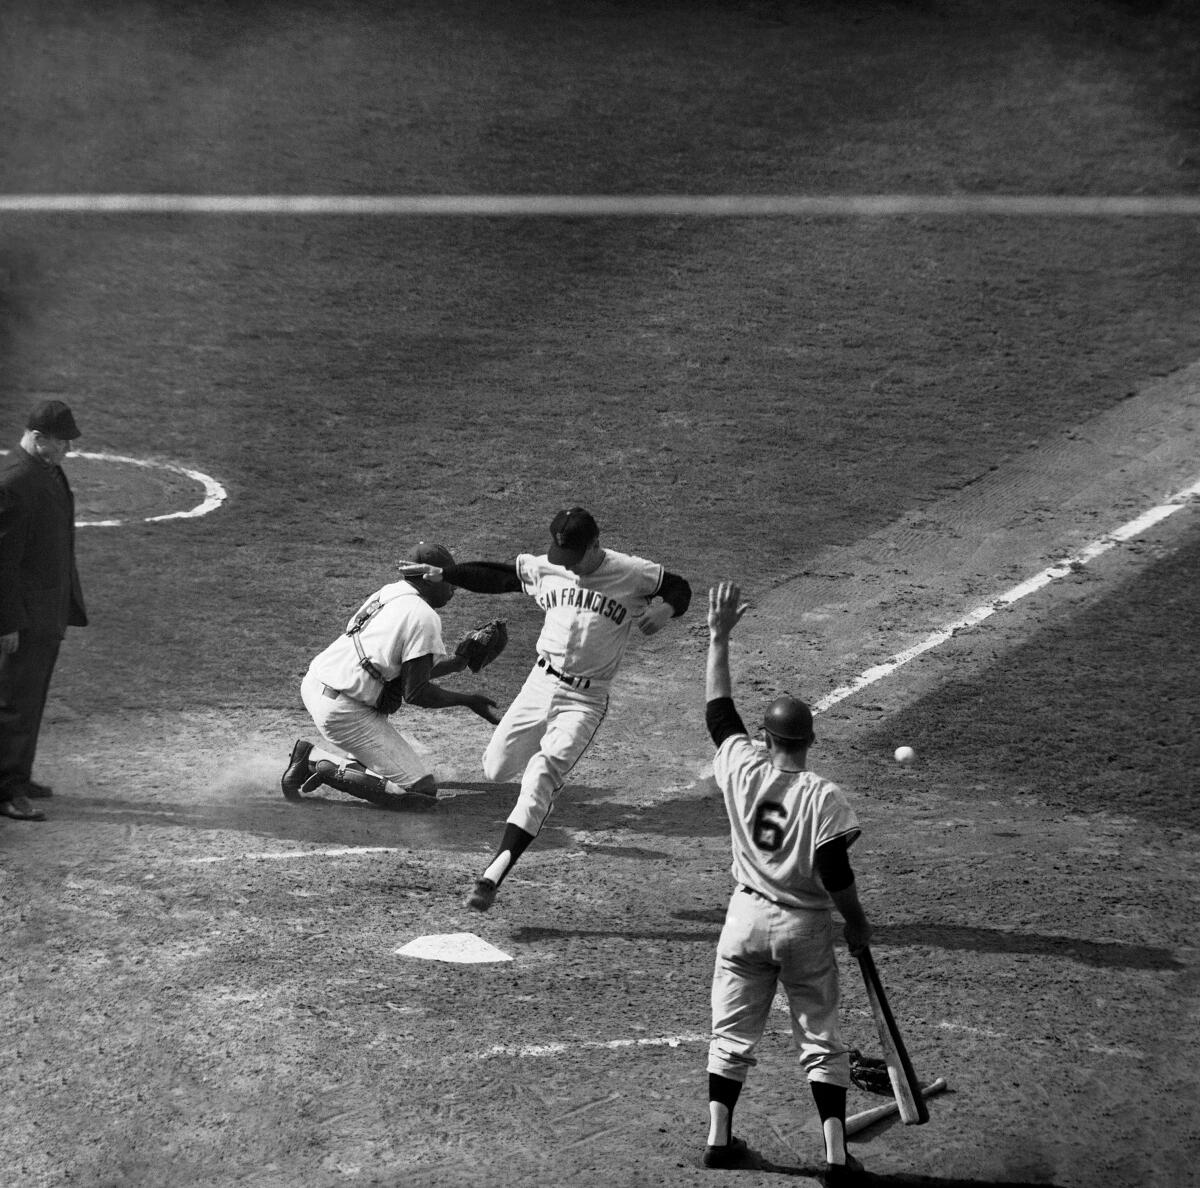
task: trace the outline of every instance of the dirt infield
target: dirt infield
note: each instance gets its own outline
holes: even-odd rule
[[[11,447],[28,403],[52,395],[73,405],[87,450],[166,466],[68,462],[83,519],[78,550],[93,626],[69,634],[51,695],[37,773],[57,788],[44,824],[0,824],[4,1031],[0,1044],[0,1182],[25,1185],[758,1185],[817,1175],[821,1139],[778,1012],[737,1112],[737,1128],[770,1167],[727,1175],[703,1170],[709,977],[728,888],[728,842],[703,725],[704,591],[736,576],[755,604],[732,651],[737,698],[748,717],[781,687],[815,700],[1200,478],[1200,241],[1196,219],[906,218],[689,219],[256,217],[2,214],[0,218],[0,403]],[[1200,194],[1200,24],[1185,3],[514,3],[16,3],[0,12],[0,173],[5,193],[815,193]],[[1192,501],[1162,522],[822,712],[813,765],[845,785],[865,826],[854,856],[879,964],[920,1076],[949,1081],[922,1128],[883,1122],[852,1144],[879,1185],[1184,1185],[1196,1179],[1197,1009],[1200,531]],[[293,738],[312,733],[297,693],[307,662],[417,538],[442,540],[461,557],[506,557],[541,544],[553,509],[576,500],[594,508],[607,541],[685,573],[700,596],[685,622],[630,651],[603,733],[487,917],[461,906],[515,794],[480,777],[487,727],[468,713],[405,713],[444,786],[436,815],[395,815],[333,795],[289,805],[277,786]],[[447,638],[504,608],[513,643],[482,684],[503,702],[525,675],[539,620],[530,602],[460,595],[445,614]],[[397,951],[417,940],[468,934],[507,960],[427,961]],[[857,970],[843,952],[846,1036],[867,1051],[877,1046]],[[155,522],[204,498],[188,470],[213,477],[227,497],[204,516]],[[912,768],[890,760],[900,742],[917,748]],[[852,1090],[852,1111],[881,1100]]]

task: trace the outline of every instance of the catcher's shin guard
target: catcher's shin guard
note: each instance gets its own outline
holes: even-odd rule
[[[379,776],[368,773],[363,765],[350,760],[340,766],[328,760],[317,760],[313,778],[335,789],[379,805],[390,806],[395,798],[387,789],[387,782]]]

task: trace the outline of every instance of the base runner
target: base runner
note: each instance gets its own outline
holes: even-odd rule
[[[734,890],[718,945],[712,985],[712,1032],[708,1061],[709,1131],[703,1162],[709,1168],[745,1168],[762,1166],[745,1142],[732,1135],[732,1115],[779,986],[787,995],[794,1038],[821,1121],[825,1145],[825,1184],[850,1184],[862,1175],[862,1165],[846,1151],[844,1127],[850,1063],[839,1025],[839,985],[830,908],[836,906],[845,922],[844,935],[852,954],[864,950],[872,930],[859,901],[847,850],[861,833],[855,814],[838,786],[807,770],[807,755],[814,738],[811,710],[803,702],[786,695],[772,701],[764,718],[765,751],[751,741],[733,703],[728,648],[729,635],[746,610],[736,584],[722,583],[710,590],[708,620],[710,637],[706,675],[706,722],[715,745],[714,777],[723,795],[731,829]]]
[[[552,544],[545,555],[521,554],[511,563],[480,561],[447,566],[426,575],[473,592],[491,594],[523,592],[534,598],[546,614],[537,645],[537,659],[523,686],[500,721],[483,756],[483,771],[487,779],[502,782],[520,780],[520,791],[494,857],[475,885],[467,905],[482,912],[491,908],[499,886],[543,826],[568,775],[591,743],[607,711],[610,685],[619,668],[634,626],[648,636],[687,611],[692,593],[688,582],[654,562],[600,546],[597,522],[587,510],[575,507],[560,511],[551,522]]]

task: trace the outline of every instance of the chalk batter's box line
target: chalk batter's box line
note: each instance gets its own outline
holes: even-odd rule
[[[711,1037],[708,1032],[602,1041],[557,1042],[532,1045],[496,1045],[486,1051],[485,1057],[541,1058],[585,1050],[616,1051],[652,1047],[678,1047],[689,1044],[707,1044]],[[1083,1043],[1067,1040],[1065,1045],[1077,1051],[1112,1057],[1139,1060],[1145,1058],[1145,1054],[1135,1047],[1119,1045],[1104,1045],[1093,1042]],[[998,1040],[1006,1044],[1013,1038],[1001,1031],[943,1020],[938,1025],[939,1029],[969,1034],[988,1040]]]
[[[433,217],[657,217],[688,218],[978,216],[1062,218],[1200,217],[1200,195],[1077,195],[937,194],[723,195],[664,194],[660,195],[224,195],[99,193],[95,194],[0,194],[0,214],[152,214]]]
[[[213,855],[190,858],[182,860],[191,864],[214,864],[235,861],[258,860],[287,860],[313,858],[354,856],[366,854],[393,853],[401,852],[399,847],[336,847],[316,850],[296,851],[279,851],[240,853],[227,855]]]
[[[1066,576],[1122,543],[1137,537],[1200,497],[1200,479],[1169,497],[1165,503],[1155,506],[1111,532],[1094,540],[1060,562],[1046,568],[1025,581],[1009,589],[990,602],[976,607],[965,615],[935,631],[916,644],[894,655],[886,661],[865,671],[849,683],[834,690],[813,704],[814,713],[820,713],[892,674],[901,667],[943,643],[959,632],[976,626],[1000,610],[1008,607],[1045,586]]]

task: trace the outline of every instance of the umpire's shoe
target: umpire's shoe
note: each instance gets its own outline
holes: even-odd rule
[[[313,766],[308,757],[312,749],[312,744],[304,740],[296,740],[287,767],[281,779],[281,786],[284,797],[291,801],[300,801],[302,797],[302,788],[313,772]]]
[[[467,900],[467,906],[478,911],[485,912],[489,910],[494,903],[497,891],[497,885],[493,880],[486,878],[481,878],[476,881],[473,891]]]

